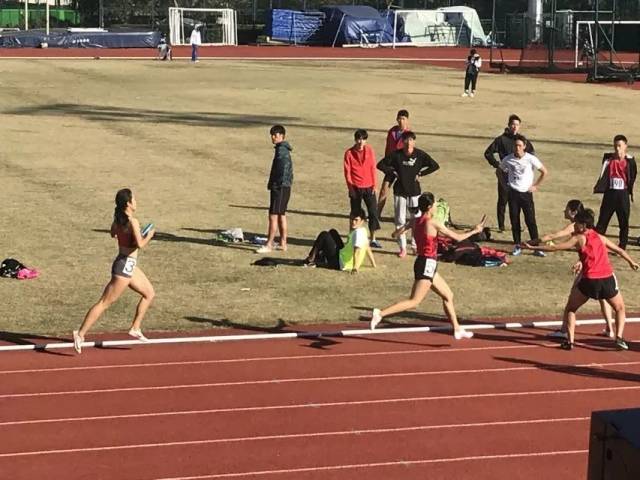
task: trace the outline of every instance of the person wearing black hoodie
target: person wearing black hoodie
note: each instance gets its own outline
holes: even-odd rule
[[[282,125],[275,125],[270,130],[271,140],[274,145],[275,151],[267,187],[270,192],[269,222],[267,243],[255,251],[259,253],[268,253],[274,250],[276,231],[280,231],[280,250],[287,251],[287,226],[286,211],[290,197],[293,178],[293,169],[291,155],[292,148],[285,139],[286,131]]]
[[[378,163],[377,168],[384,172],[386,176],[397,179],[393,185],[395,222],[396,228],[401,228],[412,214],[411,210],[418,208],[418,199],[421,193],[419,178],[439,170],[439,165],[432,157],[422,150],[415,148],[416,135],[410,131],[406,131],[402,134],[403,148],[392,152]],[[398,236],[399,251],[398,256],[403,259],[407,253],[407,244],[406,233]]]
[[[623,135],[616,135],[613,140],[614,153],[604,153],[602,163],[601,174],[594,188],[594,193],[602,193],[603,197],[596,229],[602,235],[606,234],[609,222],[615,211],[619,226],[619,247],[625,250],[628,242],[630,210],[630,204],[633,200],[633,188],[637,174],[637,165],[634,157],[627,154],[627,138]]]
[[[505,213],[508,202],[508,191],[505,173],[499,168],[501,160],[514,152],[515,136],[519,134],[521,123],[520,117],[515,114],[511,114],[508,120],[508,126],[500,136],[496,137],[484,152],[484,156],[487,161],[495,170],[496,177],[498,178],[497,187],[498,194],[497,205],[497,214],[498,228],[501,232],[505,230]],[[525,149],[526,153],[535,154],[534,148],[531,142],[527,139]],[[498,154],[498,159],[494,158],[496,153]],[[501,181],[500,176],[506,181]]]

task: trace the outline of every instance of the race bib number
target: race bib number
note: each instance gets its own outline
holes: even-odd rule
[[[610,188],[616,190],[624,190],[625,188],[624,181],[622,178],[612,177],[610,180]]]
[[[127,257],[127,259],[125,263],[123,268],[122,273],[129,276],[133,275],[133,273],[137,263],[137,259],[133,257]]]
[[[428,258],[427,260],[426,258],[425,266],[423,274],[424,276],[432,278],[434,277],[437,265],[437,261],[433,259]]]

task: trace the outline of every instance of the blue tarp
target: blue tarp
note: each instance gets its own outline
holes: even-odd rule
[[[317,42],[317,33],[323,24],[324,16],[320,11],[308,12],[280,9],[272,9],[267,14],[267,19],[265,27],[265,34],[274,40],[296,44],[308,44]]]
[[[380,13],[372,7],[364,6],[347,5],[345,6],[332,6],[319,8],[325,15],[325,21],[320,33],[322,43],[326,45],[334,45],[355,44],[368,44],[389,43],[393,42],[394,35],[393,28],[393,12]],[[404,35],[401,31],[403,27],[399,26],[398,41],[402,41]]]
[[[52,32],[48,35],[41,31],[30,30],[23,32],[0,33],[0,47],[9,48],[32,47],[40,47],[42,43],[47,43],[49,47],[68,48],[72,47],[77,48],[156,48],[160,40],[160,32],[133,32],[129,31],[123,32]]]

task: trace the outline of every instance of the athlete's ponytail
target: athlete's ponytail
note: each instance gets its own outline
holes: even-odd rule
[[[115,198],[115,203],[116,205],[114,213],[114,222],[119,225],[126,226],[129,222],[129,217],[126,212],[127,204],[132,201],[133,196],[132,191],[127,188],[118,191]]]
[[[426,192],[419,196],[418,203],[418,207],[420,211],[424,214],[430,207],[434,205],[435,201],[433,193]]]

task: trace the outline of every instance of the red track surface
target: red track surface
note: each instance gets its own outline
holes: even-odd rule
[[[613,351],[607,340],[594,336],[595,327],[581,329],[586,347],[565,353],[544,338],[543,332],[527,330],[481,332],[471,341],[458,342],[437,333],[319,340],[291,340],[109,349],[87,349],[81,356],[31,352],[0,354],[0,476],[14,480],[37,478],[45,474],[52,478],[124,480],[250,478],[281,480],[352,479],[585,479],[586,472],[589,419],[592,410],[638,406],[640,395],[640,359],[637,342],[629,352]],[[627,338],[640,338],[640,327],[628,325]]]

